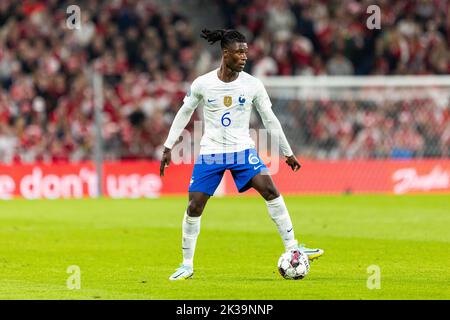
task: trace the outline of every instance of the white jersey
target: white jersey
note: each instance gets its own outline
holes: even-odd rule
[[[252,105],[257,108],[267,129],[281,130],[280,141],[284,155],[293,155],[281,128],[271,109],[272,104],[262,82],[258,79],[245,72],[240,72],[236,80],[229,82],[224,82],[218,78],[218,68],[195,79],[183,101],[183,105],[175,119],[166,142],[164,146],[171,148],[180,135],[181,131],[187,124],[185,116],[189,116],[189,120],[194,110],[201,101],[204,105],[203,114],[205,129],[200,145],[200,154],[226,153],[240,151],[255,147],[255,143],[250,136],[249,127]]]

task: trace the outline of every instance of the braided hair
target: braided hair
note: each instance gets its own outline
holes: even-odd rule
[[[213,31],[207,29],[203,29],[200,36],[208,41],[211,45],[220,40],[221,48],[223,49],[227,47],[234,42],[247,42],[245,36],[237,30],[232,29],[228,30],[222,29],[213,30]]]

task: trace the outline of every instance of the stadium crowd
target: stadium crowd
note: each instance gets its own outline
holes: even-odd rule
[[[279,113],[279,118],[285,125],[288,141],[297,140],[293,150],[305,157],[320,159],[357,159],[450,157],[450,115],[449,108],[445,109],[430,98],[391,101],[380,101],[369,99],[362,101],[317,99],[304,101],[294,100],[278,102],[282,107]]]
[[[398,0],[394,1],[352,0],[328,0],[324,1],[304,0],[276,0],[272,1],[258,0],[221,0],[222,7],[228,27],[236,27],[250,37],[252,72],[255,76],[268,75],[359,75],[376,74],[380,75],[395,74],[450,74],[450,63],[448,49],[450,42],[450,2],[446,0]],[[369,29],[366,24],[373,12],[367,13],[367,7],[374,4],[380,7],[380,29]]]
[[[93,92],[88,70],[99,70],[104,76],[104,116],[102,131],[106,159],[159,159],[159,152],[174,116],[181,104],[186,88],[181,84],[191,82],[195,77],[217,66],[219,59],[204,47],[208,45],[194,33],[192,21],[181,12],[182,2],[159,6],[150,1],[129,0],[107,1],[76,1],[81,8],[81,30],[68,29],[66,9],[72,2],[53,0],[1,0],[0,5],[0,162],[79,161],[91,159],[94,142]],[[250,48],[247,70],[256,76],[289,75],[446,74],[450,72],[450,19],[450,2],[444,0],[378,1],[382,12],[382,30],[368,30],[365,26],[367,1],[257,0],[218,0],[227,27],[237,28],[247,36]],[[289,102],[286,113],[278,113],[281,121],[297,133],[291,140],[294,149],[311,157],[335,157],[360,158],[402,156],[450,156],[450,122],[449,105],[443,108],[430,101],[424,101],[365,106],[356,101],[337,104],[331,101],[294,101]]]

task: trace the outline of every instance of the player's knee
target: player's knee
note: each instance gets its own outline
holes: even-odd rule
[[[264,199],[267,201],[273,200],[279,197],[280,195],[280,194],[275,186],[268,186],[264,192],[263,195]]]
[[[196,217],[201,216],[201,215],[203,211],[204,205],[203,205],[199,202],[194,200],[190,200],[189,203],[188,207],[187,214],[192,217]]]

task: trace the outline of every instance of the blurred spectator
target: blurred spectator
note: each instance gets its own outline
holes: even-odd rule
[[[358,93],[363,99],[354,100],[328,99],[324,98],[315,100],[295,100],[273,99],[273,103],[277,106],[275,112],[284,126],[288,140],[292,142],[294,151],[306,157],[327,159],[401,158],[450,157],[450,105],[439,106],[433,98],[413,98],[405,100],[385,100],[378,102],[372,98],[364,98],[363,88]],[[387,93],[380,91],[380,95]],[[346,96],[345,91],[341,96]]]
[[[105,144],[105,155],[106,159],[147,158],[157,158],[156,148],[160,146],[173,117],[172,107],[181,105],[184,90],[183,81],[192,81],[196,74],[195,56],[202,50],[196,43],[189,20],[173,5],[166,11],[149,1],[78,1],[81,11],[81,30],[70,30],[65,26],[66,8],[72,3],[68,1],[44,0],[26,0],[21,2],[6,0],[0,3],[0,162],[77,161],[91,159],[94,140],[93,94],[87,68],[94,68],[104,75],[103,137]],[[208,56],[204,54],[202,61],[208,63]]]
[[[327,66],[327,74],[445,74],[450,73],[449,53],[450,23],[448,18],[450,10],[450,2],[446,0],[400,0],[394,1],[342,0],[250,0],[239,2],[232,0],[218,0],[221,5],[222,11],[228,28],[238,28],[250,35],[249,42],[257,42],[259,48],[265,48],[262,54],[255,56],[253,73],[260,73],[260,59],[263,65],[267,64],[267,57],[278,57],[277,65],[292,65],[292,69],[280,68],[275,72],[279,75],[294,75],[312,72],[318,74],[324,70],[314,67],[319,63]],[[367,7],[373,4],[380,6],[382,14],[381,30],[369,30],[366,26],[368,15],[366,11]],[[310,41],[302,46],[307,50],[308,59],[298,59],[299,37],[304,37]],[[284,56],[278,54],[280,41],[286,43]],[[269,74],[273,74],[275,68],[271,68]]]
[[[341,53],[338,52],[328,61],[327,66],[327,73],[330,75],[351,75],[354,73],[354,69],[352,63]]]

